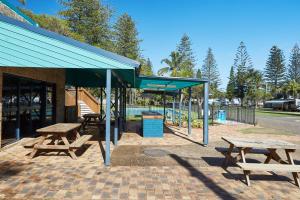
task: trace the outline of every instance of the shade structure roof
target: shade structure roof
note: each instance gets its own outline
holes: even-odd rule
[[[124,83],[127,87],[131,87],[134,85],[135,77],[135,68],[139,67],[140,63],[122,56],[92,46],[69,38],[47,30],[0,15],[0,66],[9,67],[20,67],[64,69],[66,70],[66,84],[85,87],[98,87],[105,86],[106,69],[112,69],[113,73],[112,79],[113,87],[120,81]]]
[[[37,23],[25,14],[22,12],[16,7],[12,4],[10,3],[6,0],[0,0],[0,2],[1,2],[9,8],[14,12],[20,17],[22,18],[28,23],[34,26],[39,26],[38,23]]]
[[[209,81],[206,79],[186,78],[178,77],[168,77],[148,76],[140,76],[136,78],[136,83],[135,87],[149,91],[165,91],[167,92],[174,91],[202,84]]]

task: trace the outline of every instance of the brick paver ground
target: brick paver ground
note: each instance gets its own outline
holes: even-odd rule
[[[164,149],[172,153],[172,162],[168,156],[163,163],[147,162],[147,157],[143,156],[144,160],[148,165],[133,162],[129,165],[125,166],[120,162],[110,167],[103,166],[103,151],[105,144],[94,139],[88,142],[87,148],[77,153],[79,160],[73,160],[63,152],[58,155],[54,153],[43,154],[31,160],[26,156],[30,150],[23,148],[20,144],[0,151],[0,199],[132,199],[264,199],[300,199],[300,189],[295,186],[291,175],[285,173],[273,175],[269,173],[255,173],[251,176],[252,186],[248,188],[243,182],[242,170],[234,166],[229,167],[227,171],[223,170],[219,164],[223,157],[218,148],[223,149],[228,147],[219,139],[223,135],[227,135],[243,137],[276,138],[300,144],[300,136],[259,135],[241,134],[239,130],[250,126],[237,124],[210,127],[210,145],[206,147],[201,146],[202,136],[202,130],[193,129],[193,136],[186,136],[186,129],[179,129],[175,127],[170,128],[174,131],[167,130],[164,139],[145,139],[135,133],[138,124],[130,123],[129,132],[122,135],[117,148],[111,144],[112,152],[112,162],[119,156],[126,158],[126,154],[118,149],[128,150],[127,156],[134,160],[133,152],[138,151],[135,161],[142,156],[142,149],[152,147]],[[295,153],[295,159],[298,164],[300,159],[299,153]],[[89,131],[97,134],[97,130]],[[196,157],[199,161],[193,161]]]

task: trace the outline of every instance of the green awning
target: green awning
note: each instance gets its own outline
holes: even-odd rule
[[[135,87],[140,89],[156,91],[174,91],[198,85],[203,84],[209,80],[203,79],[188,78],[176,77],[168,77],[148,76],[140,76],[136,78],[136,83]]]

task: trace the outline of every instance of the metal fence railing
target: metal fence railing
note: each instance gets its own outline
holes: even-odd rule
[[[218,117],[218,111],[223,109],[226,113],[226,120],[234,121],[249,124],[256,125],[255,107],[228,106],[210,105],[209,106],[209,119],[213,121],[211,122],[216,122]],[[155,111],[160,113],[163,114],[163,110],[164,110],[162,106],[134,106],[128,105],[126,109],[126,116],[129,117],[139,116],[144,111]],[[191,111],[192,110],[191,114],[192,120],[195,119],[202,119],[203,111],[200,107],[200,110],[197,105],[193,103]],[[172,120],[172,108],[171,104],[170,104],[166,106],[166,119],[168,120]],[[184,104],[183,103],[182,108],[181,114],[183,121],[186,117],[187,119],[188,111],[188,106]],[[178,119],[179,108],[178,104],[176,104],[174,114],[175,120]]]
[[[231,106],[223,106],[218,109],[222,110],[225,110],[226,112],[226,119],[229,120],[243,123],[255,125],[256,124],[255,107],[249,107]]]

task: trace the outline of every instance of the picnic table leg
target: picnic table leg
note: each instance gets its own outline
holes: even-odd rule
[[[83,122],[82,123],[82,130],[85,131],[85,129],[89,121],[89,118],[85,117]]]
[[[267,164],[271,161],[272,157],[272,149],[268,149],[269,151],[269,153],[265,155],[267,155],[266,161],[265,159],[264,163]]]
[[[278,162],[279,163],[284,164],[288,164],[286,161],[282,160],[282,159],[278,154],[276,151],[278,149],[267,149],[269,150],[269,154],[268,152],[267,157],[264,163],[267,164],[272,160],[270,159],[272,159]]]
[[[76,161],[77,157],[73,149],[69,149],[68,152],[72,158],[73,159],[75,159]],[[70,145],[66,137],[64,136],[61,137],[64,143],[64,144],[69,146]]]
[[[243,151],[244,156],[245,158],[245,154],[251,151],[252,148],[247,147],[243,147],[245,148],[239,148],[240,151],[242,149]],[[235,161],[236,162],[240,161],[242,158],[241,151],[238,152],[240,153],[236,156]]]
[[[34,145],[33,150],[30,154],[29,158],[30,156],[31,160],[37,153],[38,152],[37,145],[39,145],[43,144],[43,143],[47,137],[47,135],[42,135],[40,141],[38,143]]]
[[[241,157],[243,163],[246,163],[245,154],[245,149],[248,151],[246,152],[250,151],[249,148],[239,148],[240,153]],[[248,170],[243,170],[244,172],[246,182],[247,186],[250,186],[250,179],[249,174],[250,176],[250,171]]]
[[[228,167],[228,163],[231,158],[232,158],[231,154],[233,150],[234,146],[233,144],[230,144],[228,151],[226,153],[225,158],[222,165],[224,166],[222,167],[226,169]]]
[[[294,162],[292,157],[291,152],[294,152],[294,150],[291,150],[287,149],[285,150],[286,154],[289,164],[294,165]],[[300,187],[300,183],[299,176],[297,172],[292,172],[293,177],[295,181],[295,183],[297,187]]]

